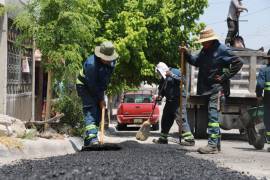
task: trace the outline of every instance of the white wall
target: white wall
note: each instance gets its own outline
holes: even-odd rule
[[[5,114],[6,112],[6,94],[7,76],[7,17],[6,15],[2,17],[0,17],[0,83],[0,112],[1,114]]]

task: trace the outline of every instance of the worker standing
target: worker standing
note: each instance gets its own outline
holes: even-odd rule
[[[266,132],[266,139],[268,144],[270,144],[270,48],[269,50],[266,57],[268,60],[268,62],[267,67],[261,68],[257,79],[256,94],[259,102],[262,102],[263,100],[264,108],[264,121]],[[270,152],[270,148],[268,148],[269,153]],[[264,93],[264,97],[263,95]]]
[[[116,60],[118,56],[117,52],[116,52],[112,42],[108,41],[109,42],[103,42],[100,46],[96,46],[95,49],[94,55],[89,56],[83,64],[83,68],[80,73],[77,79],[76,86],[78,94],[82,99],[84,119],[85,123],[85,133],[84,146],[99,144],[97,133],[98,135],[98,132],[101,114],[101,110],[106,106],[104,98],[105,92],[111,76],[114,69]]]
[[[164,62],[159,62],[156,68],[156,72],[160,78],[159,88],[159,93],[158,100],[161,100],[165,95],[166,99],[166,103],[164,107],[161,122],[161,133],[159,138],[153,140],[154,143],[159,144],[168,144],[168,134],[172,126],[175,119],[180,117],[176,115],[179,113],[180,89],[181,72],[175,68],[169,68]],[[186,94],[184,90],[182,94],[183,95],[182,114],[182,132],[181,137],[184,141],[179,143],[182,145],[187,146],[194,146],[195,144],[194,136],[191,132],[190,127],[188,123],[186,108]]]
[[[248,11],[248,9],[244,6],[243,6],[241,2],[243,0],[231,0],[229,8],[229,10],[227,18],[228,33],[224,44],[232,46],[233,44],[233,38],[235,38],[239,33],[239,18],[240,14],[243,10]]]
[[[220,152],[220,141],[221,139],[219,123],[219,99],[221,93],[228,97],[230,93],[229,79],[235,75],[241,68],[243,64],[241,59],[233,54],[230,48],[220,43],[217,36],[211,28],[206,28],[201,31],[199,41],[197,42],[202,43],[203,48],[198,55],[191,55],[186,47],[179,47],[180,52],[183,52],[187,62],[199,68],[197,88],[197,94],[206,96],[208,101],[208,132],[209,136],[208,141],[208,145],[204,147],[199,148],[197,152],[204,154],[212,154]]]

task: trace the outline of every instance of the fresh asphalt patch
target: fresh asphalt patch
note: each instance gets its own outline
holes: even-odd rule
[[[186,154],[187,151],[178,149],[179,145],[173,144],[167,145],[145,144],[141,144],[135,141],[127,141],[119,144],[122,148],[120,151],[102,151],[80,152],[74,154],[48,158],[40,160],[23,160],[14,165],[1,166],[0,171],[0,179],[3,180],[25,179],[29,180],[44,179],[83,179],[81,180],[96,179],[102,180],[113,179],[117,180],[128,179],[132,180],[136,179],[163,180],[167,179],[174,180],[184,179],[217,180],[226,180],[237,179],[241,180],[256,179],[255,177],[225,168],[217,167],[213,162],[192,157]],[[216,156],[218,159],[218,154],[213,155],[207,155],[210,156]]]

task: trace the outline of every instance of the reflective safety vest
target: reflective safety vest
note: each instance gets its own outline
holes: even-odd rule
[[[84,81],[85,75],[83,69],[81,69],[79,73],[79,76],[77,77],[76,84],[80,85],[84,85]]]
[[[270,91],[270,82],[265,82],[265,86],[264,90],[266,91]]]

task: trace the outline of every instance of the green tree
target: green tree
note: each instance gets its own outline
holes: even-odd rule
[[[177,48],[183,40],[191,46],[194,46],[194,38],[202,28],[204,25],[197,22],[199,16],[203,13],[204,9],[207,5],[207,0],[123,0],[119,1],[109,0],[100,0],[100,5],[102,8],[103,12],[99,18],[102,29],[98,34],[99,38],[96,40],[108,39],[112,40],[116,43],[117,49],[120,55],[120,59],[117,64],[112,83],[111,89],[116,91],[129,87],[137,86],[143,81],[150,83],[155,82],[154,73],[154,67],[159,61],[163,61],[172,66],[177,66],[179,60]]]
[[[76,75],[87,56],[93,53],[94,46],[105,40],[110,40],[114,42],[120,57],[118,61],[108,90],[109,94],[115,94],[120,92],[124,89],[138,87],[143,80],[149,83],[155,82],[154,67],[159,61],[163,61],[172,66],[177,66],[179,57],[177,49],[180,43],[184,41],[192,47],[194,46],[194,38],[202,28],[203,24],[198,23],[197,21],[207,5],[207,0],[89,0],[30,0],[24,11],[15,20],[16,26],[22,31],[22,39],[32,37],[36,43],[36,47],[40,49],[43,55],[43,63],[49,73],[53,75],[53,80],[64,81],[64,85],[71,83],[75,83]],[[50,94],[49,87],[47,93]]]
[[[70,0],[30,0],[26,6],[24,11],[19,14],[15,20],[15,24],[22,32],[21,40],[28,38],[33,38],[37,48],[41,50],[42,54],[42,62],[48,72],[47,103],[45,120],[50,114],[51,84],[55,81],[62,81],[66,84],[73,82],[74,84],[76,77],[76,73],[80,70],[82,61],[85,59],[92,50],[94,46],[95,35],[99,27],[99,23],[95,16],[100,12],[99,5],[96,0],[82,0],[78,1]]]

